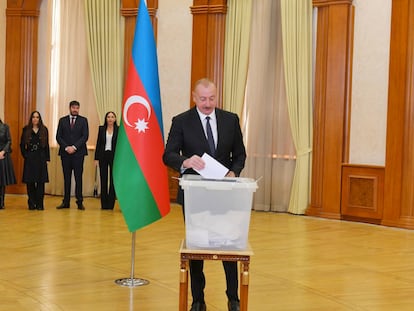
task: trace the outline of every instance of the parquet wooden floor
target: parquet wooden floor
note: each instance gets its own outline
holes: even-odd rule
[[[179,260],[179,244],[184,235],[184,226],[180,207],[173,205],[171,213],[163,219],[136,232],[135,276],[149,280],[150,284],[134,288],[122,287],[113,283],[116,279],[130,277],[132,235],[127,230],[122,214],[117,205],[114,211],[100,211],[98,199],[88,197],[85,201],[86,211],[78,211],[73,202],[70,210],[55,210],[62,197],[47,196],[44,211],[28,211],[25,196],[6,195],[6,210],[0,210],[0,311],[33,311],[90,310],[111,311],[116,310],[163,311],[178,310]],[[393,311],[414,310],[414,231],[357,223],[275,213],[252,212],[249,240],[255,254],[251,259],[249,299],[249,311],[326,311],[365,310],[369,311],[388,310]],[[226,304],[224,274],[221,263],[206,261],[205,268],[207,283],[206,292],[207,310],[212,311],[226,311]]]

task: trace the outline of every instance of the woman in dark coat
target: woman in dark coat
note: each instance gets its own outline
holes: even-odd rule
[[[11,150],[11,138],[10,133],[9,126],[0,119],[0,209],[4,209],[4,205],[5,187],[8,185],[16,183],[16,180],[12,160],[10,156]]]
[[[48,130],[46,126],[44,126],[40,113],[37,111],[32,111],[28,124],[23,129],[20,144],[20,148],[24,161],[23,176],[22,181],[27,185],[28,203],[29,210],[44,210],[44,199],[45,183],[49,181],[48,176],[47,162],[50,161],[50,153],[48,139]]]
[[[99,165],[101,188],[101,209],[108,209],[112,210],[114,207],[116,194],[115,192],[112,173],[114,156],[118,133],[118,127],[115,112],[110,111],[106,113],[105,118],[104,125],[99,126],[98,134],[95,153],[95,161],[96,165]],[[108,174],[109,176],[109,184],[108,181]]]

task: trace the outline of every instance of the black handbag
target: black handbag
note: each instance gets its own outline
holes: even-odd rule
[[[98,198],[98,166],[95,166],[95,175],[94,182],[93,197]]]

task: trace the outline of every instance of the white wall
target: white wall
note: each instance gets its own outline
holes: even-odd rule
[[[357,164],[364,164],[385,165],[386,131],[386,123],[388,92],[388,79],[391,9],[392,0],[354,0],[355,14],[354,48],[353,55],[353,69],[350,142],[350,163]]]
[[[51,54],[47,52],[48,46],[48,30],[49,32],[48,23],[48,7],[50,0],[42,0],[40,8],[40,12],[38,28],[39,35],[38,38],[37,80],[36,108],[45,119],[46,113],[46,105],[49,101],[48,99],[49,93],[48,80],[48,76],[47,72],[49,71],[48,57]],[[47,119],[42,121],[47,122]]]
[[[157,41],[160,83],[161,96],[163,112],[164,134],[166,140],[171,123],[171,118],[175,115],[189,108],[191,83],[191,62],[192,40],[192,15],[190,10],[193,0],[159,0],[158,21],[158,30]]]

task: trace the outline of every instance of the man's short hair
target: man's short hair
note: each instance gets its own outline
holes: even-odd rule
[[[202,78],[198,80],[194,83],[194,85],[193,90],[197,90],[196,89],[200,84],[205,87],[209,87],[211,85],[215,86],[215,84],[211,79],[207,78]]]
[[[80,106],[80,103],[78,101],[74,100],[69,103],[69,107],[76,106]]]

